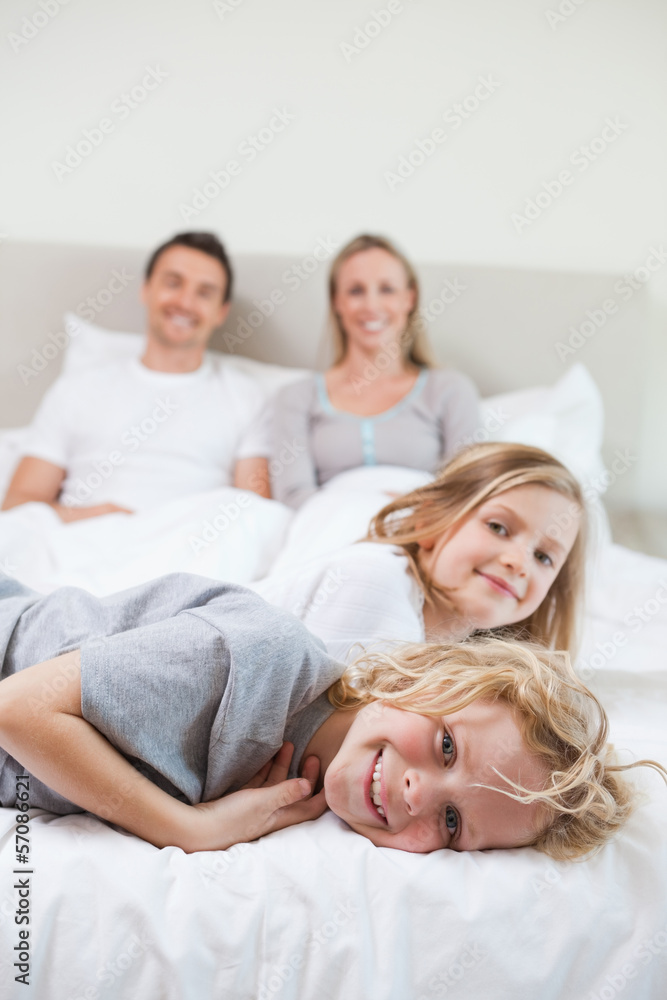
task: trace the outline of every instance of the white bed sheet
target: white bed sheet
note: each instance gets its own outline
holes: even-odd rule
[[[558,864],[532,850],[412,855],[375,847],[332,815],[217,854],[186,855],[174,847],[162,851],[87,816],[53,817],[43,813],[32,820],[32,994],[44,1000],[128,998],[279,997],[432,998],[444,996],[538,1000],[623,996],[638,1000],[663,1000],[667,981],[667,791],[657,776],[645,775],[642,781],[651,794],[619,837],[589,862]],[[660,679],[661,709],[656,702],[656,667],[664,658],[663,648],[654,648],[653,657],[636,673],[628,659],[625,669],[606,672],[599,689],[612,697],[612,733],[628,751],[667,761],[667,739],[664,728],[665,681]],[[0,812],[0,941],[0,999],[30,995],[12,982],[11,953],[17,928],[13,924],[14,815],[6,809]]]
[[[609,1000],[617,996],[641,1000],[665,1000],[667,986],[667,789],[656,774],[641,778],[651,793],[622,834],[589,862],[558,864],[532,850],[412,855],[374,847],[331,815],[224,852],[187,856],[177,849],[158,850],[91,817],[35,815],[32,821],[31,989],[14,982],[13,949],[17,943],[14,812],[0,810],[0,999],[34,995],[42,1000],[156,1000],[211,997],[256,998],[367,997],[423,1000],[444,996],[501,1000]],[[667,607],[656,597],[667,574],[667,563],[608,545],[598,557],[580,666],[610,711],[613,738],[626,755],[667,760]],[[288,565],[308,549],[308,531],[327,525],[327,544],[353,541],[363,530],[368,509],[391,490],[411,487],[399,470],[383,470],[372,476],[350,477],[318,496],[318,518],[297,514],[281,553]],[[645,608],[641,629],[630,624],[636,608]],[[614,654],[603,657],[606,642],[614,646]]]
[[[126,589],[167,573],[188,572],[244,585],[266,574],[277,556],[293,514],[285,505],[233,487],[227,487],[183,498],[129,515],[116,513],[65,524],[48,505],[37,503],[24,504],[0,514],[0,569],[45,594],[60,586],[79,586],[99,596]]]

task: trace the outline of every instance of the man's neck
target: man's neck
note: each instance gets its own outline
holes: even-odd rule
[[[141,363],[150,370],[167,373],[183,374],[195,372],[201,367],[205,353],[205,348],[200,348],[174,349],[155,342],[149,339],[144,353],[141,359]]]

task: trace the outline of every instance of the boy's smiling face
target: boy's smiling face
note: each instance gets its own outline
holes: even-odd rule
[[[540,804],[522,804],[493,789],[511,789],[493,769],[525,787],[536,790],[542,787],[547,777],[546,769],[524,746],[513,710],[506,703],[478,700],[461,710],[443,717],[424,716],[375,701],[359,710],[340,748],[323,778],[327,802],[332,811],[374,844],[422,854],[445,847],[460,851],[468,850],[518,847],[530,842],[545,825]],[[474,787],[478,783],[495,788]]]

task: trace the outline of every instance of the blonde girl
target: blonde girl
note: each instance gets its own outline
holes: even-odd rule
[[[534,639],[552,648],[575,650],[577,617],[583,596],[586,537],[586,516],[581,488],[576,479],[556,458],[539,449],[519,444],[491,443],[474,445],[455,456],[432,482],[390,502],[373,518],[366,540],[309,563],[290,573],[269,577],[253,586],[264,598],[295,614],[326,643],[331,654],[348,662],[364,648],[380,640],[424,641],[460,639],[474,632],[502,629],[505,635]]]

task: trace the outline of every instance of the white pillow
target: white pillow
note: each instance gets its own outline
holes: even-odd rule
[[[64,317],[65,330],[70,339],[64,354],[62,374],[76,374],[140,355],[144,347],[145,339],[143,335],[133,333],[110,331],[92,324],[73,313],[67,312]]]
[[[65,328],[71,339],[64,355],[63,373],[70,374],[105,366],[129,358],[138,358],[144,350],[145,338],[143,334],[109,331],[93,324],[72,313],[66,313],[64,318]],[[210,350],[209,355],[255,378],[268,398],[284,385],[298,380],[310,374],[309,370],[264,363],[249,358],[233,356]]]
[[[604,427],[604,409],[601,395],[594,380],[583,364],[577,362],[551,387],[533,388],[495,396],[482,401],[482,427],[474,440],[516,442],[539,447],[552,454],[566,465],[590,493],[601,493],[605,490],[603,473],[605,468],[601,453]]]

